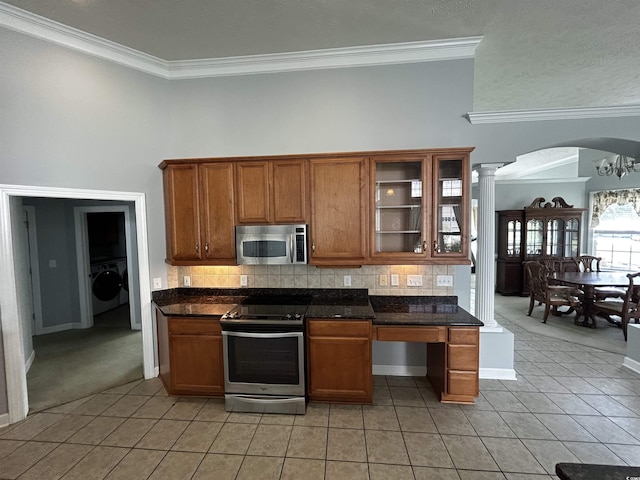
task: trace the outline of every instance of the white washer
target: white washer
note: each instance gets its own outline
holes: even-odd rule
[[[119,302],[120,306],[129,302],[129,286],[127,266],[127,260],[128,259],[124,258],[117,261],[117,269],[119,274],[121,278],[121,288],[119,296]]]
[[[104,262],[106,263],[91,264],[93,314],[96,315],[118,307],[120,304],[120,295],[122,288],[121,276],[118,270],[118,265],[114,262]]]

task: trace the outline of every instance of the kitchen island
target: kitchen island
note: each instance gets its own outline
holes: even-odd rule
[[[307,377],[309,401],[372,403],[372,340],[427,343],[427,377],[442,402],[457,403],[472,403],[478,394],[479,330],[483,323],[456,305],[458,297],[368,296],[366,289],[212,289],[180,288],[154,292],[153,301],[157,308],[158,347],[160,376],[170,394],[183,395],[222,395],[224,391],[221,336],[219,319],[227,311],[251,296],[305,295],[311,299],[306,314]]]

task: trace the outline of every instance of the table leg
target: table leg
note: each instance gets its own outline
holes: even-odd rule
[[[591,285],[583,285],[582,287],[584,293],[582,301],[583,313],[584,319],[582,322],[578,322],[576,317],[576,324],[592,328],[596,328],[597,326],[595,315],[593,313],[591,307],[595,299],[595,287]]]

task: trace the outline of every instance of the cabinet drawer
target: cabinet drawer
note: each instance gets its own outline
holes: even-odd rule
[[[340,320],[336,321],[314,320],[310,320],[308,323],[308,334],[311,336],[327,336],[350,337],[364,337],[369,338],[370,336],[371,323],[367,320]]]
[[[449,343],[456,344],[477,345],[479,337],[479,328],[450,327],[449,328]]]
[[[441,343],[446,341],[446,327],[431,327],[377,326],[377,332],[376,339],[380,341],[394,341],[411,342],[434,343]]]
[[[448,368],[454,370],[459,370],[476,371],[478,368],[478,352],[479,354],[478,346],[474,345],[453,345],[449,344],[447,349],[448,361]]]
[[[221,335],[221,329],[219,320],[213,319],[196,319],[174,318],[169,318],[169,324],[168,329],[170,334],[206,334]]]
[[[478,396],[478,375],[476,371],[472,372],[456,371],[450,370],[447,375],[447,393],[450,395],[457,395]]]

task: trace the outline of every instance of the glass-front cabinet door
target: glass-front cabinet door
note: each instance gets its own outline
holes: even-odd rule
[[[468,254],[468,225],[469,221],[468,212],[468,181],[469,163],[467,159],[450,155],[434,156],[433,173],[434,223],[432,243],[432,254],[434,258],[466,258]]]
[[[575,257],[579,256],[580,221],[576,218],[573,218],[566,220],[564,234],[564,251],[562,255],[565,257]]]
[[[547,231],[546,254],[548,256],[562,256],[564,249],[564,237],[565,225],[563,219],[549,219],[547,225]]]
[[[543,228],[544,222],[540,219],[529,219],[526,224],[526,257],[537,256],[541,256],[542,254],[544,229]]]
[[[379,158],[371,160],[371,177],[373,181],[372,193],[373,197],[372,226],[373,226],[372,253],[373,257],[414,261],[425,253],[425,210],[426,186],[423,179],[427,177],[425,158]]]
[[[513,257],[520,257],[521,253],[521,240],[522,222],[519,220],[510,220],[507,224],[507,230],[506,247],[505,256],[510,258]]]

